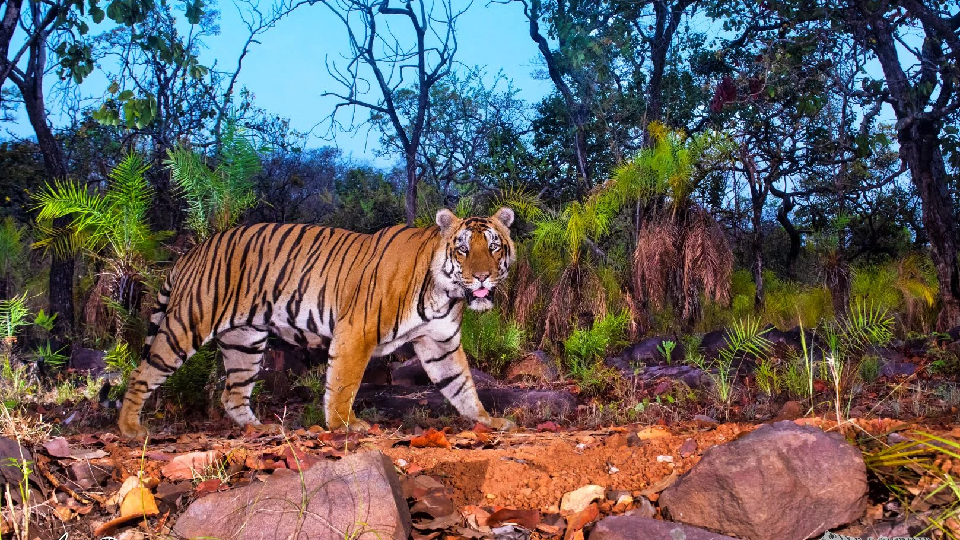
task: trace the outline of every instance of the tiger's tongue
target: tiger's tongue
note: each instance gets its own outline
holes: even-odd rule
[[[476,297],[481,298],[482,298],[486,297],[489,292],[489,290],[485,288],[481,288],[474,290],[472,294]]]

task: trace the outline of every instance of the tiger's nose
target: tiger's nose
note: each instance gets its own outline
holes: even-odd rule
[[[480,281],[484,280],[490,276],[490,272],[475,272],[477,273],[473,273],[474,278]]]

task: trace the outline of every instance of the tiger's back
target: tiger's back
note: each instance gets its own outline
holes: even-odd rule
[[[207,239],[178,260],[160,292],[140,367],[133,373],[120,415],[120,430],[127,435],[145,435],[138,418],[145,399],[204,343],[216,338],[223,355],[228,380],[222,398],[227,414],[241,425],[259,423],[250,408],[250,395],[270,334],[299,345],[314,346],[330,339],[330,360],[325,403],[329,427],[365,427],[350,411],[354,395],[370,356],[387,354],[411,340],[431,378],[446,385],[459,382],[451,401],[463,414],[480,419],[490,419],[479,403],[458,338],[465,295],[451,285],[450,258],[456,253],[449,224],[425,228],[391,227],[370,235],[332,228],[294,224],[261,224],[231,229]],[[505,245],[510,243],[508,229],[497,221],[495,234]]]

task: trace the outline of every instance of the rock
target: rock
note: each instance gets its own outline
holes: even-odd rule
[[[406,361],[394,367],[391,373],[391,381],[394,386],[405,386],[409,387],[418,386],[426,386],[432,384],[418,359],[414,358]]]
[[[161,482],[157,488],[156,495],[160,500],[170,505],[175,505],[180,497],[188,495],[194,491],[194,487],[191,482],[178,482],[174,483],[168,482]]]
[[[263,390],[269,394],[278,401],[283,402],[287,401],[293,392],[293,384],[288,376],[288,372],[282,371],[265,370],[258,375],[263,382]]]
[[[394,367],[391,373],[391,381],[393,386],[409,387],[430,386],[434,385],[431,381],[417,358],[412,358]],[[471,368],[471,375],[477,388],[496,385],[496,379],[489,375],[475,368]]]
[[[219,453],[213,450],[202,452],[193,452],[176,456],[169,462],[164,465],[161,469],[162,474],[170,480],[190,480],[207,472],[216,465],[219,459]]]
[[[703,354],[709,358],[714,358],[719,355],[719,351],[727,346],[727,338],[729,334],[727,330],[723,329],[724,330],[715,330],[704,335],[701,341],[700,348]]]
[[[784,403],[774,421],[787,420],[794,420],[798,418],[802,415],[802,405],[797,401],[788,401]]]
[[[885,377],[908,376],[913,375],[916,370],[916,365],[908,362],[884,362],[880,369],[880,376]]]
[[[392,461],[379,451],[352,453],[337,461],[324,460],[301,474],[291,473],[270,476],[263,482],[256,482],[236,489],[210,494],[192,503],[173,526],[173,534],[185,538],[213,537],[222,540],[341,540],[345,538],[371,540],[392,538],[406,540],[411,533],[411,518]]]
[[[388,363],[389,357],[374,357],[369,362],[365,370],[361,383],[376,386],[386,386],[391,384],[391,371]]]
[[[661,378],[667,378],[680,381],[694,389],[705,387],[709,385],[709,377],[701,370],[695,367],[687,365],[677,365],[673,366],[652,366],[648,367],[639,373],[640,380],[649,381]]]
[[[598,522],[589,536],[589,540],[731,540],[735,540],[730,537],[686,525],[644,517],[636,514],[616,516],[607,517]]]
[[[69,477],[80,487],[84,489],[89,489],[95,486],[99,486],[103,482],[112,474],[112,467],[92,464],[88,461],[84,460],[68,464],[67,469]]]
[[[623,359],[634,365],[654,365],[664,363],[667,361],[663,348],[664,341],[672,341],[676,344],[671,353],[670,364],[679,364],[685,356],[684,347],[675,336],[656,336],[645,339],[626,348],[620,355]]]
[[[582,511],[587,508],[590,504],[596,500],[602,500],[605,496],[605,488],[598,485],[586,485],[574,491],[566,493],[562,496],[560,507],[561,512],[577,513]]]
[[[649,518],[653,518],[656,514],[656,510],[650,500],[646,497],[641,496],[636,501],[636,508],[628,511],[625,515]]]
[[[660,495],[660,507],[673,519],[687,524],[706,527],[748,540],[803,540],[857,519],[863,514],[867,495],[866,469],[861,453],[837,434],[828,434],[817,428],[785,421],[762,426],[735,441],[708,449],[696,466]]]
[[[696,451],[698,446],[695,440],[691,438],[687,438],[684,442],[680,447],[678,451],[681,457],[685,458],[693,455]]]
[[[946,331],[946,333],[949,337],[951,341],[960,341],[960,326],[956,326]]]
[[[97,350],[85,348],[73,348],[69,363],[69,367],[80,373],[97,376],[103,373],[106,367],[105,359],[105,352]]]
[[[556,365],[544,351],[534,351],[513,362],[507,367],[506,374],[506,379],[511,383],[522,382],[547,383],[555,381],[559,376],[558,370]]]
[[[713,418],[706,415],[698,414],[693,417],[693,421],[697,423],[698,427],[710,427],[718,425],[718,421]]]
[[[20,502],[20,491],[19,486],[24,482],[24,472],[20,467],[24,460],[31,471],[35,470],[33,457],[30,451],[11,439],[0,437],[0,477],[2,477],[2,483],[10,485],[10,492],[15,502]],[[28,483],[43,487],[38,481],[36,476],[31,472],[28,477]]]

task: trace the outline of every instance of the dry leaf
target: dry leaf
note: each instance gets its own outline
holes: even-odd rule
[[[152,493],[145,488],[140,487],[132,490],[123,498],[120,508],[121,517],[154,516],[160,514],[154,497]]]
[[[422,436],[416,437],[413,438],[410,443],[411,447],[415,447],[422,448],[426,447],[451,448],[451,445],[443,432],[438,431],[433,428],[431,428],[424,432]]]

